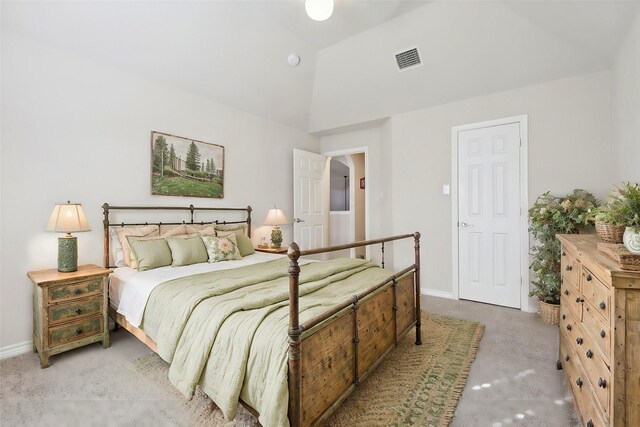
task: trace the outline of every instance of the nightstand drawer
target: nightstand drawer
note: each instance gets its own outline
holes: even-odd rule
[[[49,347],[54,347],[89,336],[103,333],[103,323],[104,321],[102,316],[95,317],[80,321],[55,327],[49,328]]]
[[[56,286],[48,287],[48,298],[49,302],[55,302],[68,300],[99,294],[102,292],[102,279],[93,279]]]
[[[88,300],[49,306],[48,312],[49,318],[49,324],[54,325],[59,324],[74,318],[83,318],[92,315],[102,313],[102,303],[103,299],[100,295],[99,297]]]

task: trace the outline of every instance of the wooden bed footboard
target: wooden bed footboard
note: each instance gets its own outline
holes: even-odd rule
[[[301,251],[295,243],[290,246],[288,255],[291,260],[289,270],[290,299],[289,360],[289,420],[292,427],[315,425],[322,423],[354,389],[383,359],[412,328],[416,326],[416,345],[421,345],[420,300],[420,234],[416,233],[315,250]],[[329,252],[397,240],[414,237],[415,263],[384,281],[374,285],[333,309],[320,315],[304,324],[299,324],[299,272],[298,260],[300,256]]]

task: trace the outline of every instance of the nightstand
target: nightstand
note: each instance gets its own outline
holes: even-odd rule
[[[56,269],[29,272],[28,276],[33,283],[33,342],[35,351],[39,353],[41,368],[50,367],[49,357],[56,354],[92,343],[101,341],[104,348],[110,347],[108,324],[108,276],[111,270],[92,265],[81,265],[76,272],[60,272]]]
[[[256,247],[255,250],[259,252],[269,253],[282,254],[286,254],[288,250],[288,247],[284,246],[279,247],[281,248],[264,248]]]

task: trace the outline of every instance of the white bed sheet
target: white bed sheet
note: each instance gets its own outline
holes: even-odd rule
[[[178,267],[169,266],[141,272],[128,267],[116,268],[110,276],[109,285],[109,296],[111,306],[115,308],[119,314],[123,315],[129,323],[136,327],[140,326],[148,298],[155,287],[161,283],[170,280],[191,275],[213,271],[221,271],[259,263],[281,258],[287,255],[284,255],[257,252],[240,260],[209,263],[201,263]],[[301,260],[300,264],[305,263]]]

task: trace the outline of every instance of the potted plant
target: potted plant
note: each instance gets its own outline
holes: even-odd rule
[[[532,282],[533,288],[528,295],[537,297],[540,303],[540,311],[542,319],[549,323],[557,324],[559,320],[560,286],[560,263],[561,253],[560,242],[555,238],[556,234],[571,233],[578,233],[578,227],[589,223],[593,218],[593,213],[599,204],[596,198],[590,193],[584,190],[577,189],[565,197],[558,197],[546,192],[539,197],[529,211],[530,226],[529,230],[537,243],[531,250],[532,260],[531,267],[534,277]]]
[[[612,195],[609,207],[610,214],[619,219],[619,223],[626,227],[624,232],[623,239],[625,246],[631,253],[640,254],[640,185],[637,183],[623,182]]]
[[[619,210],[615,209],[612,209],[611,202],[605,205],[600,207],[595,211],[594,218],[596,232],[601,239],[605,242],[612,243],[623,243],[623,235],[626,227],[624,223],[625,219],[620,214]]]

